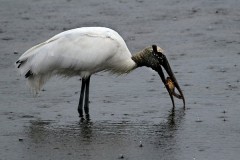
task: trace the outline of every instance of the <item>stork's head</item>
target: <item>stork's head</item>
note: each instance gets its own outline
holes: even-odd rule
[[[156,71],[159,75],[167,90],[169,94],[172,101],[173,107],[175,106],[173,96],[183,100],[184,106],[185,108],[185,101],[184,96],[180,87],[170,66],[166,57],[163,53],[163,50],[159,47],[155,45],[150,46],[152,47],[148,47],[146,48],[141,52],[135,56],[132,57],[132,59],[136,62],[138,66],[146,66],[151,68]],[[169,81],[166,80],[162,67],[163,67],[168,75],[168,77]],[[176,87],[179,93],[180,94],[175,93],[173,87]],[[171,85],[168,83],[169,82],[171,82]]]

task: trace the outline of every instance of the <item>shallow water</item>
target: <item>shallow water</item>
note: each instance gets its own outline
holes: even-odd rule
[[[92,0],[80,2],[73,0],[47,1],[38,1],[24,0],[20,2],[11,0],[0,0],[0,46],[1,50],[0,73],[0,128],[0,159],[122,159],[136,160],[143,159],[167,159],[171,160],[188,159],[214,159],[218,160],[223,159],[234,160],[239,159],[240,145],[240,126],[239,119],[240,115],[239,100],[240,92],[239,88],[240,76],[239,72],[240,48],[240,15],[239,2],[234,0],[226,1],[202,1],[190,2],[186,0],[180,1],[127,1],[121,0],[113,2],[102,0],[96,2]],[[77,113],[77,107],[81,83],[78,77],[67,80],[54,78],[47,83],[39,96],[34,97],[26,86],[23,78],[18,76],[13,66],[18,57],[31,46],[35,45],[64,30],[82,26],[104,26],[112,28],[118,31],[126,41],[129,48],[134,53],[145,47],[154,43],[163,48],[186,98],[186,110],[182,110],[182,102],[177,99],[175,112],[173,114],[171,101],[157,74],[146,68],[138,69],[126,76],[117,77],[103,73],[99,73],[92,77],[90,92],[90,106],[91,122],[80,122]],[[143,146],[139,148],[140,140]]]

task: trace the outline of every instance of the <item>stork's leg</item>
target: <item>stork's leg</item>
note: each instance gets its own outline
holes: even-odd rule
[[[86,79],[86,83],[85,98],[84,111],[85,111],[86,119],[89,120],[90,119],[89,112],[89,90],[90,80],[90,76]]]
[[[82,118],[83,118],[83,103],[84,93],[85,89],[86,81],[83,77],[82,79],[82,84],[81,88],[80,97],[79,101],[78,108],[79,117]]]

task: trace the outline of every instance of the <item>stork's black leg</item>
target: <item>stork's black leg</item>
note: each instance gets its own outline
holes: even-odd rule
[[[89,112],[89,90],[90,80],[90,76],[86,79],[86,83],[85,98],[84,111],[85,111],[86,119],[89,120],[90,119]]]
[[[82,79],[82,83],[80,96],[78,108],[79,117],[82,118],[83,118],[83,103],[84,93],[85,89],[86,81],[83,77]]]

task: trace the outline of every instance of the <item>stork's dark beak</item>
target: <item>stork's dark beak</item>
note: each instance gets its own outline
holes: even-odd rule
[[[156,68],[156,70],[161,78],[162,82],[163,82],[169,94],[172,101],[173,107],[174,108],[175,106],[173,96],[177,97],[178,98],[183,100],[183,105],[184,105],[183,107],[185,108],[185,99],[182,91],[176,79],[174,74],[166,57],[164,54],[161,54],[161,61],[159,67]],[[176,87],[180,95],[179,95],[171,90],[173,90],[173,88],[172,87],[171,89],[167,82],[163,71],[162,68],[163,67],[165,69],[169,77],[173,83],[174,87]],[[152,47],[154,52],[156,53],[157,52],[157,48],[154,44]]]

